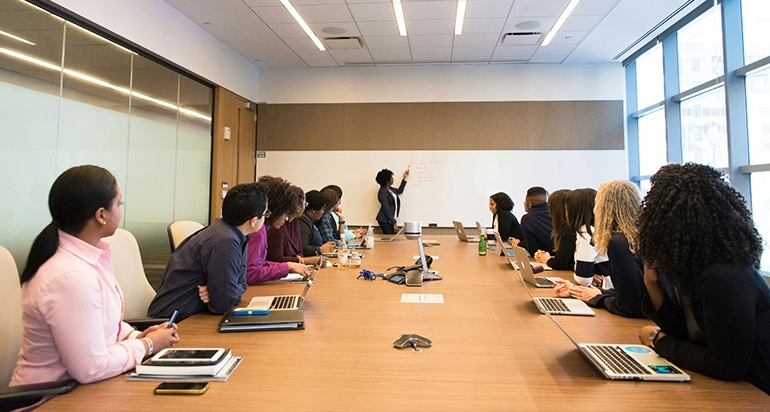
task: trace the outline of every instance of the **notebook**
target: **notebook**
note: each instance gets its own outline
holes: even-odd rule
[[[395,241],[398,236],[403,232],[404,228],[402,227],[394,236],[390,237],[385,237],[375,238],[374,241],[377,242],[391,242]]]
[[[553,281],[557,280],[561,280],[561,278],[555,277],[536,277],[528,260],[526,250],[513,244],[511,247],[514,254],[512,257],[508,252],[506,255],[512,267],[519,272],[525,281],[539,288],[553,288]],[[500,235],[496,233],[496,238]]]
[[[454,228],[460,241],[475,243],[479,242],[479,236],[468,236],[465,231],[465,230],[461,222],[453,221]]]
[[[691,380],[689,375],[656,353],[647,346],[631,344],[585,344],[577,343],[552,315],[545,314],[556,324],[575,346],[607,379],[616,380],[670,381],[675,382],[682,382]]]
[[[234,315],[232,310],[224,315],[219,324],[219,332],[263,331],[284,330],[300,330],[304,329],[304,314],[302,310],[272,310],[266,315]]]

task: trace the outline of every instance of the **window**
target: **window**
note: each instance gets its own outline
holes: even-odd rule
[[[755,225],[763,238],[764,250],[761,261],[761,269],[766,272],[770,272],[770,253],[767,253],[768,247],[768,239],[770,239],[770,172],[760,172],[756,173],[752,173],[751,180],[752,204],[752,212]]]
[[[749,64],[770,55],[770,3],[766,0],[742,0],[744,46],[744,64]]]
[[[722,75],[724,71],[722,47],[722,34],[721,15],[719,7],[713,7],[680,30],[677,35],[679,59],[679,69],[680,91],[685,91]]]
[[[667,163],[667,151],[665,111],[661,108],[643,116],[638,119],[640,175],[651,175],[656,172],[659,168]]]
[[[724,87],[720,87],[688,99],[681,102],[681,126],[683,161],[707,164],[717,168],[724,168],[729,166],[726,127],[725,98]]]
[[[636,60],[637,88],[637,105],[638,109],[642,109],[664,100],[663,50],[660,44],[647,51]]]
[[[746,90],[749,144],[749,156],[750,164],[761,164],[770,163],[770,67],[746,77]]]

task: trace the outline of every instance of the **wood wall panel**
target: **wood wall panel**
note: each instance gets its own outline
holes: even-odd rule
[[[257,150],[263,150],[478,150],[622,150],[624,146],[623,101],[536,101],[529,102],[379,103],[321,104],[263,104],[259,106],[258,135]]]

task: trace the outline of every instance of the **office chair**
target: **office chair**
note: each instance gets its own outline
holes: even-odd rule
[[[123,292],[124,298],[124,321],[130,324],[139,330],[143,330],[150,326],[167,321],[167,318],[147,318],[147,310],[156,293],[148,281],[143,268],[140,251],[137,241],[129,231],[118,228],[113,236],[102,239],[110,245],[114,275]]]
[[[23,341],[22,311],[19,305],[21,289],[19,281],[19,276],[15,262],[8,250],[0,246],[0,313],[3,313],[3,320],[0,324],[0,410],[10,410],[34,404],[45,396],[67,393],[74,389],[77,385],[76,380],[60,381],[18,386],[7,388],[13,373]]]
[[[181,244],[183,240],[204,227],[203,225],[198,222],[190,221],[178,221],[170,224],[167,229],[170,245],[171,252],[173,253],[176,248]]]

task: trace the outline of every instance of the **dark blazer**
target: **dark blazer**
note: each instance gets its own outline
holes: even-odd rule
[[[524,234],[524,239],[519,239],[525,241],[527,250],[532,257],[539,250],[545,251],[553,255],[554,244],[551,238],[552,226],[552,219],[548,211],[546,202],[534,206],[529,209],[528,213],[522,216],[521,223],[522,230]]]
[[[607,252],[611,274],[610,278],[614,288],[609,290],[601,289],[602,293],[587,302],[591,306],[605,309],[614,314],[626,317],[639,318],[644,317],[641,303],[646,291],[644,283],[643,260],[630,251],[628,240],[624,234],[613,234],[609,242]]]
[[[396,201],[394,201],[393,197],[388,190],[388,186],[381,186],[378,192],[378,201],[380,202],[381,206],[375,220],[393,225],[397,223],[396,218],[400,212],[400,198],[397,196],[403,193],[406,184],[406,180],[402,180],[400,185],[398,188],[390,187],[391,191],[396,194]]]
[[[320,245],[319,243],[321,236],[312,219],[307,213],[305,213],[299,218],[300,232],[303,255],[305,257],[315,256],[320,254]]]
[[[747,380],[770,396],[770,288],[755,268],[742,266],[736,263],[717,263],[709,266],[689,287],[683,286],[678,295],[689,298],[692,316],[703,335],[695,339],[690,338],[683,306],[667,296],[659,309],[655,311],[648,294],[643,299],[643,312],[659,326],[666,335],[656,341],[655,350],[660,355],[683,368],[722,380]]]
[[[516,217],[509,211],[498,211],[497,215],[499,231],[501,238],[506,241],[511,237],[521,240],[519,247],[527,249],[526,244],[522,229]],[[494,214],[493,216],[493,222],[494,220]]]

